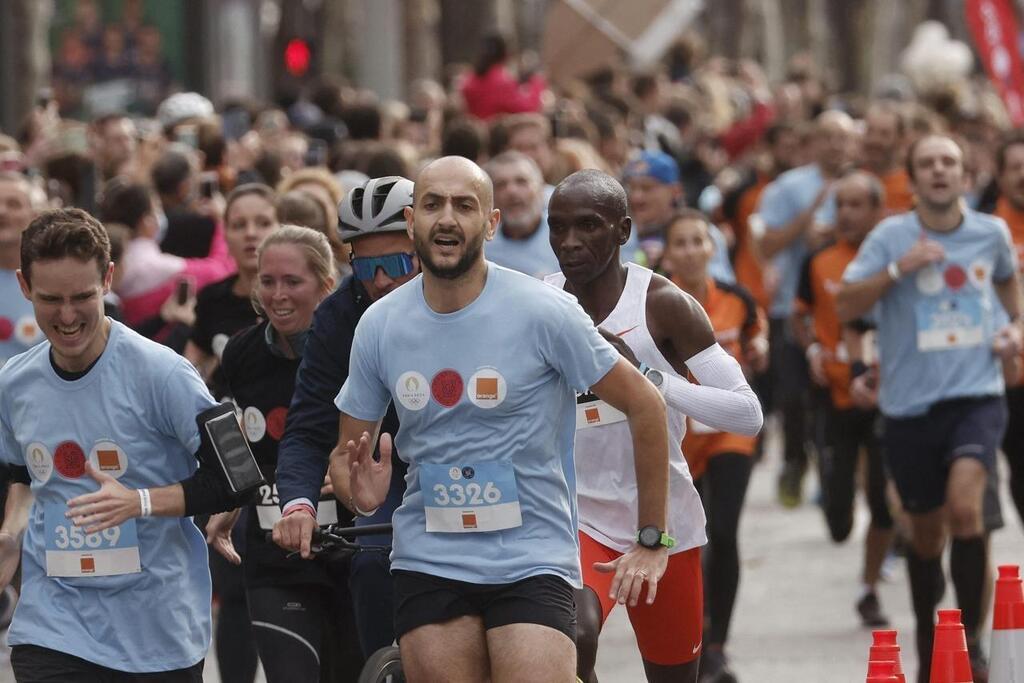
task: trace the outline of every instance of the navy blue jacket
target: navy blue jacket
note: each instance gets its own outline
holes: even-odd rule
[[[364,287],[354,276],[348,276],[339,288],[322,302],[316,310],[296,379],[295,390],[287,416],[285,433],[279,445],[276,476],[279,500],[282,507],[291,501],[302,497],[316,502],[328,467],[330,453],[337,443],[340,413],[333,402],[348,376],[350,353],[356,326],[361,316],[372,303]],[[404,465],[394,456],[392,484],[388,500],[396,505],[404,489]],[[393,405],[389,405],[380,431],[394,435],[398,428],[398,420]]]

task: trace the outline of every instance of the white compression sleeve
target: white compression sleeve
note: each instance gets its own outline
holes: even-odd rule
[[[746,381],[739,363],[716,343],[686,361],[686,365],[700,384],[694,384],[672,373],[664,373],[663,394],[669,407],[693,418],[715,429],[750,436],[756,435],[761,429],[763,422],[762,408],[758,399]]]

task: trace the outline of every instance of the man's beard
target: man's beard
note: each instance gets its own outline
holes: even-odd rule
[[[414,234],[414,247],[422,268],[440,279],[454,280],[465,274],[479,258],[483,248],[484,234],[482,229],[479,234],[471,241],[465,241],[465,251],[461,258],[454,264],[450,266],[442,266],[434,262],[431,257],[430,247],[436,234],[431,234],[426,242],[419,234]]]

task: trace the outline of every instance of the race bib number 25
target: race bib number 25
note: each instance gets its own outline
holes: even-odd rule
[[[459,466],[430,464],[420,464],[420,481],[424,503],[427,531],[457,533],[496,531],[522,526],[522,521],[515,476],[511,464],[493,462]]]
[[[75,525],[64,515],[68,508],[62,504],[47,504],[44,509],[46,561],[47,575],[53,577],[79,577],[120,575],[140,572],[141,568],[135,519],[131,519],[118,526],[88,535],[84,529]]]

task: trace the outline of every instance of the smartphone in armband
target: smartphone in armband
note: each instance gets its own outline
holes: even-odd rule
[[[221,404],[200,413],[197,419],[209,436],[213,453],[217,459],[229,486],[234,494],[248,492],[266,482],[238,422],[232,404]]]

